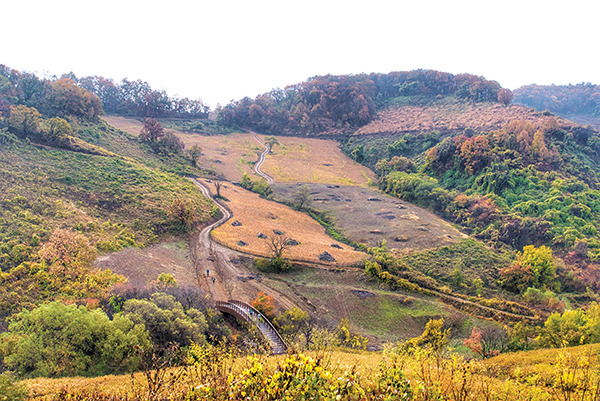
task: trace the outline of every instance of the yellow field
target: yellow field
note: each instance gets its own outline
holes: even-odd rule
[[[30,390],[30,400],[50,400],[60,391],[76,394],[82,392],[95,392],[99,394],[117,396],[128,396],[143,395],[147,387],[145,378],[142,373],[138,372],[132,378],[132,374],[102,376],[89,378],[81,377],[69,377],[52,379],[48,378],[31,379],[22,381]],[[324,365],[334,374],[341,376],[349,366],[356,366],[363,377],[370,377],[376,373],[379,367],[380,354],[364,351],[340,351],[327,351],[323,356]],[[185,379],[168,388],[170,394],[185,393],[194,385],[198,385],[194,374],[187,374]],[[275,369],[288,355],[274,355],[272,356],[259,356],[267,369]],[[238,357],[233,363],[233,373],[238,374],[244,369],[251,365],[247,357]],[[319,356],[313,352],[305,352],[305,355],[315,358]]]
[[[569,348],[512,353],[482,361],[441,360],[418,353],[412,356],[399,356],[396,365],[402,369],[417,395],[426,395],[425,389],[436,390],[448,395],[449,400],[479,399],[516,400],[582,399],[582,390],[575,392],[562,391],[558,384],[558,377],[573,385],[572,389],[576,391],[578,386],[588,386],[588,390],[596,390],[595,382],[582,382],[587,361],[591,363],[591,378],[597,366],[596,356],[597,346]],[[37,400],[52,399],[59,391],[74,394],[96,392],[104,395],[138,397],[143,398],[147,391],[147,385],[141,373],[136,373],[132,379],[132,375],[109,376],[90,378],[33,379],[21,382],[31,390],[30,399]],[[319,353],[305,352],[306,356],[317,359],[321,358],[321,366],[335,378],[343,376],[353,366],[361,386],[373,385],[379,375],[382,361],[387,361],[387,367],[391,368],[390,358],[381,353],[337,349]],[[179,394],[185,394],[190,388],[200,383],[193,372],[189,371],[178,382],[163,389],[163,394],[175,397]],[[238,357],[224,362],[225,370],[236,376],[253,365],[250,358]],[[256,356],[262,364],[267,375],[285,360],[288,355],[268,356]],[[573,355],[568,373],[556,366],[560,358],[558,354]],[[507,371],[506,366],[502,366],[502,358],[514,367],[514,371]],[[415,399],[429,399],[423,396]],[[174,368],[171,373],[182,368]],[[577,368],[577,375],[572,373]],[[525,361],[520,359],[525,355]]]
[[[272,153],[267,155],[262,171],[272,177],[275,182],[295,182],[353,185],[365,185],[369,179],[374,180],[375,176],[371,170],[357,163],[342,153],[336,141],[319,139],[295,137],[277,137],[280,144],[275,146]],[[261,135],[261,139],[265,138]]]
[[[259,155],[264,148],[251,134],[246,134],[238,133],[226,135],[202,136],[195,134],[187,134],[176,131],[176,135],[182,140],[185,145],[186,149],[195,144],[201,147],[203,154],[200,158],[198,163],[202,168],[213,169],[218,173],[223,175],[227,180],[234,181],[239,181],[245,172],[253,176],[252,163],[257,161]]]
[[[219,242],[234,249],[262,256],[271,256],[266,240],[257,237],[258,233],[262,233],[268,236],[274,235],[273,230],[283,231],[288,237],[300,242],[300,245],[292,246],[282,255],[287,258],[312,262],[319,262],[318,255],[326,251],[336,259],[337,264],[348,265],[358,262],[367,256],[363,253],[355,251],[347,245],[334,240],[325,234],[325,230],[321,225],[305,214],[294,210],[284,205],[263,199],[257,194],[227,183],[221,190],[221,194],[230,201],[225,203],[233,212],[234,216],[231,220],[214,230],[212,236]],[[243,224],[237,227],[231,225],[236,220]],[[330,244],[337,244],[344,249],[333,248]],[[245,242],[247,246],[238,245],[239,240]]]

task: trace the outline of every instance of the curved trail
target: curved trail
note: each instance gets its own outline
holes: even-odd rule
[[[255,139],[265,147],[264,151],[260,154],[259,159],[256,163],[254,167],[254,171],[260,176],[266,180],[268,184],[274,183],[273,178],[261,171],[261,167],[265,160],[266,156],[269,152],[269,146],[263,141],[259,138],[256,132],[252,132]]]
[[[202,229],[195,244],[192,248],[192,256],[199,285],[207,290],[214,302],[232,299],[238,299],[248,302],[252,301],[259,291],[274,295],[276,302],[286,309],[294,307],[295,303],[287,296],[263,283],[261,278],[252,275],[242,266],[232,262],[245,254],[223,246],[212,240],[210,235],[211,231],[231,218],[232,214],[227,208],[218,201],[213,200],[221,211],[223,216],[217,221]],[[205,184],[199,180],[192,179],[204,196],[212,199],[211,192]]]

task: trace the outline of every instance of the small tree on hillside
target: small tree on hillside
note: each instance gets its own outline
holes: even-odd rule
[[[498,101],[503,104],[508,105],[510,104],[513,98],[513,94],[511,90],[510,89],[502,88],[498,93]]]
[[[296,207],[301,210],[309,207],[313,199],[311,194],[311,190],[309,186],[303,183],[297,190],[294,194],[293,198],[293,202]]]
[[[276,145],[280,145],[276,137],[272,136],[269,136],[265,138],[265,142],[267,145],[270,153],[271,152],[272,152],[273,147]]]
[[[155,143],[159,141],[165,135],[163,126],[161,125],[159,121],[153,118],[146,118],[144,121],[144,125],[140,133],[140,137],[142,141],[146,142]]]
[[[199,146],[195,144],[190,147],[187,151],[188,155],[190,158],[191,162],[194,167],[197,167],[199,158],[202,154],[202,148]]]

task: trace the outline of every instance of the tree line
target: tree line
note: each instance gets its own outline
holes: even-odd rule
[[[386,74],[330,75],[313,77],[305,82],[274,90],[258,96],[253,100],[247,97],[223,107],[219,113],[219,121],[224,124],[252,128],[266,133],[300,134],[347,133],[374,120],[377,110],[387,106],[391,100],[399,97],[418,96],[434,97],[438,95],[447,96],[451,95],[474,102],[484,101],[510,103],[512,96],[509,90],[501,88],[498,82],[487,80],[483,77],[470,74],[453,74],[432,70],[416,70],[404,72],[393,72]]]
[[[515,102],[530,107],[534,108],[540,111],[547,110],[554,113],[566,115],[583,115],[600,116],[600,86],[589,83],[582,83],[574,85],[527,85],[517,89],[514,92],[514,98]]]

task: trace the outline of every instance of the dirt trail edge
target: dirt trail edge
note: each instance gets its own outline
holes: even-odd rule
[[[214,201],[221,211],[223,216],[217,221],[203,228],[192,246],[192,256],[197,278],[197,284],[207,290],[213,302],[220,301],[226,301],[230,299],[236,299],[247,302],[251,302],[259,291],[263,291],[268,294],[274,296],[275,302],[285,309],[291,309],[295,304],[292,300],[282,293],[270,287],[263,282],[262,277],[253,275],[240,264],[233,263],[245,254],[223,246],[212,240],[211,231],[231,218],[232,212],[215,199]],[[205,196],[212,199],[211,193],[206,184],[197,179],[191,179]]]
[[[252,133],[255,139],[265,147],[264,151],[260,154],[259,159],[254,166],[254,170],[258,175],[262,177],[266,180],[268,184],[274,183],[273,178],[261,171],[261,167],[265,160],[266,156],[269,152],[269,146],[263,141],[258,137],[257,133],[253,132]]]

